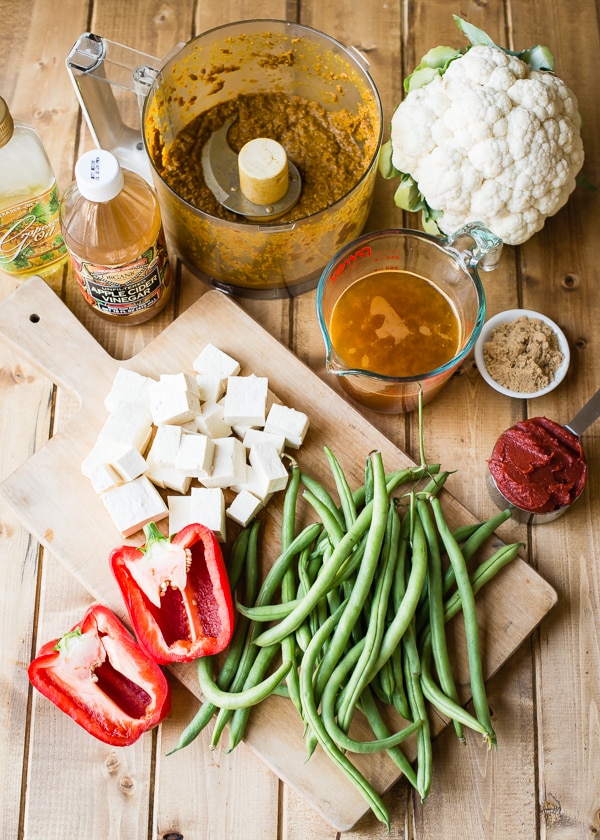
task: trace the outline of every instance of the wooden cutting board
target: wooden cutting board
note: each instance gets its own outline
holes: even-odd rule
[[[80,467],[107,415],[103,403],[119,365],[152,376],[191,370],[192,360],[209,341],[242,362],[242,372],[268,376],[270,386],[283,402],[308,413],[311,427],[298,457],[302,468],[330,485],[323,446],[330,445],[354,487],[362,484],[365,459],[372,449],[381,450],[387,471],[414,463],[333,390],[231,300],[218,291],[209,291],[133,358],[121,363],[108,355],[42,279],[33,276],[0,305],[0,336],[14,351],[80,399],[80,409],[69,424],[0,485],[0,499],[11,507],[38,541],[61,560],[92,597],[112,608],[124,621],[127,617],[106,560],[111,550],[124,542]],[[301,722],[288,700],[273,697],[254,710],[245,740],[273,771],[341,832],[352,828],[368,808],[354,787],[319,750],[306,762]],[[484,651],[484,667],[488,678],[500,668],[557,601],[554,589],[520,558],[501,572],[477,597]],[[398,780],[400,772],[385,755],[355,757],[356,764],[382,794]],[[281,498],[275,497],[264,513],[265,531],[275,537],[262,541],[267,565],[278,553],[277,531],[281,518]],[[456,634],[457,678],[467,702],[468,672],[460,623],[455,621],[450,631]],[[443,499],[447,518],[453,526],[474,521],[474,517],[444,490]],[[195,665],[174,667],[174,674],[199,698]],[[435,718],[434,731],[440,731],[448,722]],[[139,544],[144,540],[141,534],[128,542]],[[456,465],[441,465],[452,470]]]

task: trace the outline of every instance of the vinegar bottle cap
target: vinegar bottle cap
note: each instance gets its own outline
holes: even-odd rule
[[[78,189],[82,196],[86,199],[93,202],[107,202],[116,197],[123,188],[124,180],[120,165],[116,157],[107,150],[96,149],[83,154],[79,159],[75,167],[75,176]]]
[[[0,99],[0,148],[7,144],[13,135],[14,129],[14,125],[13,120],[6,102],[1,96]]]

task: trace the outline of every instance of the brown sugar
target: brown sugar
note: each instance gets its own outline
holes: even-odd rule
[[[483,359],[489,375],[503,387],[521,393],[532,393],[547,387],[554,379],[555,375],[563,360],[563,354],[560,349],[557,335],[553,329],[542,320],[523,315],[513,321],[500,325],[493,330],[491,337],[483,346]]]

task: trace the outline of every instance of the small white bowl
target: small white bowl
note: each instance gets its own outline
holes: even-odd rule
[[[530,399],[542,396],[550,392],[557,387],[564,378],[568,370],[570,362],[570,349],[565,335],[555,322],[543,314],[532,310],[522,309],[514,309],[501,312],[486,321],[474,348],[475,361],[482,378],[493,388],[500,393],[510,397],[522,399]],[[537,319],[544,322],[556,333],[560,349],[563,355],[563,360],[552,381],[546,387],[534,392],[523,392],[507,389],[490,376],[486,368],[483,356],[483,348],[485,344],[491,337],[493,330],[502,324],[514,321],[522,315],[532,319]]]

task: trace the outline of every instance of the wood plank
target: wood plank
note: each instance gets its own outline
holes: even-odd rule
[[[87,546],[94,545],[96,558],[108,557],[111,548],[123,542],[79,467],[94,442],[104,417],[101,406],[117,366],[42,281],[33,277],[0,307],[0,333],[45,369],[59,374],[61,385],[77,394],[82,408],[70,424],[69,434],[57,433],[46,446],[0,486],[0,496],[20,513],[37,538],[60,558],[90,593],[124,617],[124,611],[106,562],[89,563]],[[335,440],[341,466],[355,487],[362,483],[365,456],[374,447],[381,451],[388,470],[412,463],[409,458],[375,430],[357,411],[347,408],[344,427],[339,424],[340,399],[306,367],[223,294],[212,291],[203,296],[133,360],[132,368],[149,375],[187,370],[203,345],[209,340],[242,362],[243,370],[268,371],[270,385],[285,403],[308,410],[311,425],[300,455],[302,468],[313,475],[323,474],[323,446]],[[288,702],[273,697],[256,711],[246,739],[272,769],[300,792],[336,826],[345,831],[364,813],[364,804],[356,799],[356,790],[342,777],[336,781],[335,794],[326,792],[335,773],[327,761],[315,755],[307,768],[301,737],[301,726]],[[482,605],[491,597],[504,604],[504,611],[485,609],[486,621],[490,622],[488,674],[494,673],[553,605],[553,591],[519,559],[504,571],[479,598]],[[266,510],[265,556],[272,562],[278,551],[276,533],[280,526],[282,500],[275,498]],[[369,757],[363,769],[383,791],[399,776],[391,762]],[[471,520],[469,513],[446,494],[446,517],[453,524]],[[178,668],[174,671],[192,691],[199,692],[193,668]],[[509,593],[515,585],[522,594],[523,601],[515,604]],[[34,304],[41,319],[32,325],[28,317]],[[319,406],[317,412],[307,409],[308,403]],[[73,358],[73,347],[80,349],[77,358]]]

